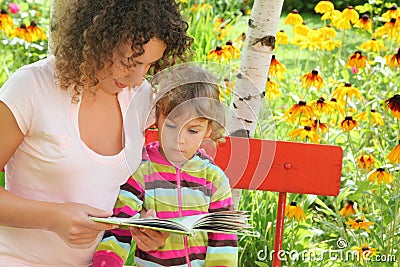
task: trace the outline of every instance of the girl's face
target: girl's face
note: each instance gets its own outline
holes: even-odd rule
[[[134,59],[135,65],[134,67],[129,67],[129,59],[134,53],[130,44],[125,44],[113,52],[113,63],[111,67],[99,73],[100,82],[96,87],[108,94],[116,94],[126,87],[132,87],[141,85],[142,82],[145,75],[151,66],[162,57],[166,47],[164,42],[153,37],[148,43],[143,46],[144,53]]]
[[[157,121],[158,127],[158,134],[161,152],[166,158],[171,163],[178,166],[182,166],[187,160],[191,159],[198,149],[203,139],[209,137],[212,131],[210,127],[207,119],[195,118],[190,118],[186,119],[181,116],[173,119],[168,117],[160,116]]]

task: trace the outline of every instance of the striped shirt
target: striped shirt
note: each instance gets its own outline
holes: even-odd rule
[[[229,180],[220,168],[213,164],[207,159],[203,159],[196,155],[180,168],[175,167],[164,158],[159,151],[159,145],[157,141],[146,146],[142,162],[135,174],[121,188],[120,193],[114,209],[114,215],[118,217],[128,217],[137,216],[142,208],[155,210],[158,218],[167,219],[233,209]],[[164,246],[158,250],[146,252],[137,247],[135,253],[135,262],[138,266],[149,267],[176,266],[237,266],[237,235],[228,234],[199,232],[193,237],[170,234]],[[109,258],[122,264],[126,261],[130,251],[132,238],[128,230],[117,229],[106,232],[94,256],[94,265],[97,258],[105,259]]]

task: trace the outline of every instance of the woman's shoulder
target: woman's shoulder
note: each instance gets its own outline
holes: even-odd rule
[[[34,73],[34,74],[39,73],[45,73],[50,75],[54,78],[55,63],[55,59],[54,56],[50,56],[46,58],[45,58],[30,64],[24,66],[19,69],[18,71],[26,71]]]

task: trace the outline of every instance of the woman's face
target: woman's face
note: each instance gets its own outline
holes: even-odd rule
[[[107,69],[99,73],[99,81],[97,88],[108,94],[117,94],[124,88],[138,86],[143,82],[143,78],[151,66],[162,57],[166,47],[164,42],[153,37],[150,41],[143,46],[144,53],[134,59],[135,67],[130,67],[129,57],[130,59],[134,53],[130,44],[125,44],[113,52],[113,64]]]

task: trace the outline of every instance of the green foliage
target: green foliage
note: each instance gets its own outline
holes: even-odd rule
[[[6,32],[0,28],[0,86],[4,83],[13,72],[24,65],[34,62],[47,56],[47,40],[41,40],[33,42],[30,42],[18,37],[6,34]],[[40,29],[41,27],[45,33],[47,31],[49,23],[50,1],[40,0],[32,1],[0,1],[0,6],[2,10],[6,11],[11,18],[14,24],[13,28],[14,30],[24,24],[28,27],[32,21],[35,21]],[[17,4],[19,8],[18,12],[16,14],[10,13],[9,3]]]

